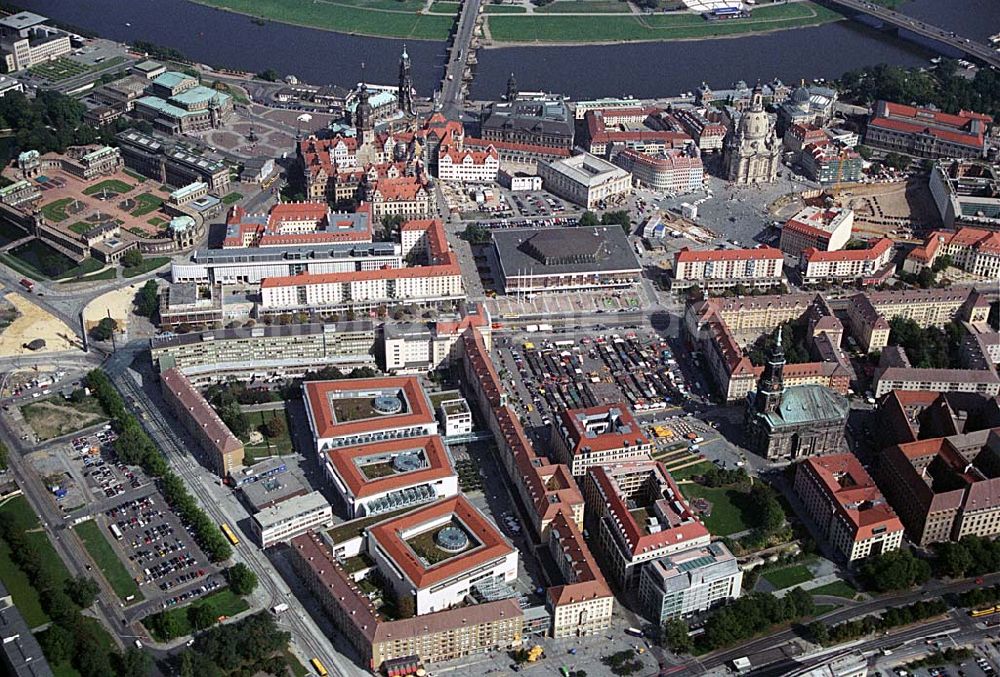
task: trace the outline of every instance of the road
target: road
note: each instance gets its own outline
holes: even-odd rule
[[[445,71],[445,75],[442,82],[441,97],[442,112],[450,119],[459,119],[463,108],[464,96],[463,77],[465,62],[468,56],[477,19],[479,15],[482,0],[464,0],[459,14],[457,26]]]
[[[872,16],[884,22],[953,48],[967,55],[996,68],[1000,68],[1000,54],[990,46],[955,34],[955,33],[876,4],[870,0],[822,0],[826,3]]]
[[[231,492],[218,486],[218,479],[192,458],[189,443],[177,434],[177,422],[166,418],[158,407],[153,404],[148,393],[133,379],[128,370],[129,366],[138,353],[145,349],[145,342],[135,341],[113,355],[105,365],[105,370],[120,391],[135,398],[144,426],[158,446],[164,453],[173,470],[178,474],[212,520],[218,523],[236,524],[249,518],[247,512],[232,496]],[[286,625],[292,635],[292,641],[302,659],[319,656],[331,674],[349,676],[366,674],[333,647],[329,640],[291,591],[282,577],[256,544],[245,540],[234,548],[234,559],[243,562],[257,574],[261,588],[267,598],[266,607],[283,602],[289,604],[290,610],[281,616],[280,622]]]

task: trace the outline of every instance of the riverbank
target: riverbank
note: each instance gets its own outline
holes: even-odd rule
[[[641,13],[628,3],[603,0],[557,0],[543,7],[487,4],[484,13],[484,33],[491,46],[613,44],[627,42],[663,42],[734,37],[820,25],[845,18],[841,14],[807,0],[757,7],[750,17],[709,21],[697,14],[683,12],[661,13]],[[458,3],[420,0],[315,0],[309,3],[298,0],[189,0],[195,3],[250,17],[254,21],[265,20],[361,36],[399,38],[415,40],[446,40],[454,22],[454,15],[448,10],[458,11]],[[616,6],[628,10],[614,12]]]

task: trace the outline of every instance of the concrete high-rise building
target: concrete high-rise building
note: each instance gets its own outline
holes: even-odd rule
[[[731,129],[724,142],[724,164],[728,180],[740,185],[773,182],[776,178],[780,159],[781,145],[775,131],[774,123],[764,108],[762,86],[758,83],[751,96],[750,108],[742,113],[737,124]]]

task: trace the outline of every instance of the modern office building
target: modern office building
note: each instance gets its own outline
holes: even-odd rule
[[[458,494],[458,481],[448,452],[438,435],[397,439],[331,449],[325,454],[325,468],[327,476],[343,500],[349,519],[392,512]]]
[[[71,52],[72,46],[69,35],[62,31],[47,25],[48,18],[31,12],[23,11],[3,17],[0,21],[0,45],[5,61],[5,72],[11,73],[59,58]]]
[[[854,221],[854,214],[851,209],[835,207],[831,208],[823,208],[807,206],[786,222],[782,228],[779,247],[786,254],[797,257],[810,247],[823,252],[842,250],[850,239]]]
[[[315,491],[301,496],[293,497],[258,512],[251,519],[250,526],[260,546],[266,548],[289,540],[308,531],[332,526],[333,522],[332,508],[320,492]]]
[[[623,589],[635,589],[639,583],[641,569],[661,557],[696,547],[707,546],[712,536],[691,509],[679,488],[660,461],[643,461],[591,467],[585,483],[586,510],[585,523],[597,545],[599,555],[616,584]]]
[[[428,663],[451,660],[467,656],[514,649],[521,646],[525,615],[514,598],[456,608],[406,619],[388,620],[359,588],[319,535],[310,532],[292,540],[290,557],[293,567],[306,587],[312,591],[333,623],[360,655],[362,665],[373,671],[378,671],[389,662],[399,659],[416,659]]]
[[[218,475],[224,479],[234,469],[243,465],[244,459],[244,445],[229,429],[211,406],[183,373],[177,368],[166,370],[160,374],[161,390],[165,400],[171,407],[175,416],[180,422],[198,441]]]
[[[518,564],[517,550],[490,521],[462,495],[458,494],[376,524],[367,530],[368,553],[397,596],[414,596],[417,616],[451,608],[461,603],[475,587],[511,584],[517,578]]]
[[[624,403],[581,409],[565,409],[554,417],[551,440],[554,454],[557,459],[568,466],[574,476],[583,477],[591,466],[604,465],[628,461],[639,461],[648,460],[652,445],[632,413]]]
[[[868,123],[865,135],[865,144],[878,149],[926,158],[980,158],[984,156],[986,141],[992,122],[991,116],[963,110],[956,114],[949,114],[933,109],[916,107],[887,101],[877,101]]]
[[[538,165],[538,174],[542,179],[544,188],[550,192],[587,209],[596,209],[599,204],[627,195],[631,190],[631,175],[625,170],[608,161],[587,153],[583,153],[572,157]]]
[[[429,399],[416,377],[391,377],[325,381],[310,381],[302,384],[307,416],[313,436],[318,460],[322,464],[326,462],[326,451],[372,442],[437,435],[437,422]]]
[[[901,547],[904,528],[902,524],[858,459],[850,451],[808,458],[797,466],[794,484],[795,492],[821,534],[847,563],[870,556],[877,556]]]
[[[943,160],[935,164],[930,174],[929,187],[945,228],[953,228],[964,225],[978,227],[995,231],[1000,229],[1000,165],[960,160]]]
[[[372,321],[360,320],[351,322],[296,324],[246,327],[157,336],[150,339],[151,358],[160,372],[177,368],[195,381],[237,378],[243,380],[283,378],[303,374],[329,365],[348,369],[357,366],[375,366],[376,332]]]
[[[667,620],[680,618],[708,610],[717,605],[739,597],[742,583],[742,571],[735,558],[721,541],[670,554],[646,564],[641,571],[638,590],[639,603],[645,617],[659,626]]]
[[[500,267],[500,282],[504,293],[509,295],[540,292],[623,288],[632,287],[640,283],[642,269],[623,229],[618,226],[596,226],[592,227],[545,229],[517,229],[501,230],[493,232],[493,245]]]
[[[782,284],[784,257],[781,251],[772,247],[763,246],[755,249],[692,250],[685,247],[675,253],[671,289],[681,291],[696,287],[710,291],[729,288],[739,285],[750,288],[767,288]]]

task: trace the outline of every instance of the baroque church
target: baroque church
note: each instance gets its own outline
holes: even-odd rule
[[[727,180],[740,185],[773,182],[776,178],[780,162],[781,144],[776,134],[774,123],[770,115],[764,110],[763,91],[759,81],[753,90],[749,108],[742,113],[737,124],[732,127],[724,140],[723,159]]]

